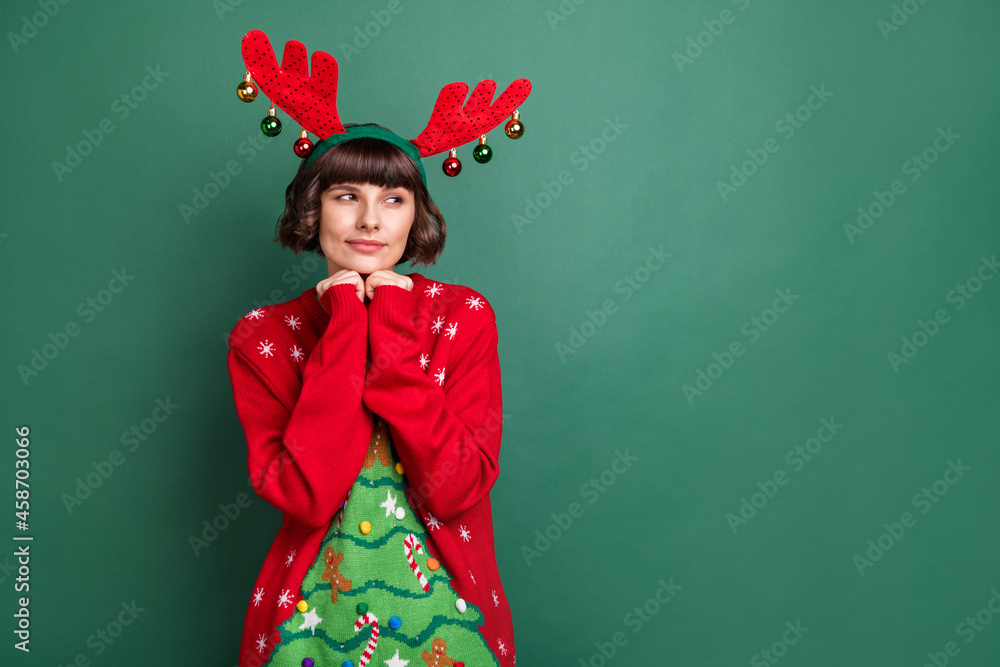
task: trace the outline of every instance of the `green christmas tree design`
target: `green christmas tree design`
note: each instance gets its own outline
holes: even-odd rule
[[[405,495],[404,471],[399,467],[385,421],[377,416],[366,461],[345,502],[325,534],[316,561],[304,577],[298,599],[309,605],[298,605],[292,617],[277,627],[282,637],[267,665],[301,667],[309,657],[315,667],[372,666],[450,667],[462,662],[466,667],[500,665],[477,626],[484,622],[481,609],[461,599],[450,586],[451,576],[428,552],[425,527]]]

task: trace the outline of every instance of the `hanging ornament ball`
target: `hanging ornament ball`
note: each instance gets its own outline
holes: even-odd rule
[[[465,600],[460,598],[456,601],[455,605],[459,613],[465,613],[467,609],[467,604]]]
[[[295,143],[293,148],[296,155],[302,158],[306,158],[311,152],[314,144],[309,140],[307,130],[301,130],[300,137]]]
[[[362,521],[360,525],[360,529],[363,534],[367,535],[371,530],[371,526],[370,522],[366,521]]]
[[[261,122],[261,129],[264,134],[269,137],[274,137],[281,133],[281,122],[273,115],[267,115]]]
[[[244,77],[243,81],[238,85],[237,92],[238,98],[242,101],[249,103],[255,100],[258,94],[258,89],[252,82],[250,73],[248,71]]]
[[[486,143],[481,143],[474,148],[473,153],[473,157],[478,163],[485,164],[491,160],[493,153],[492,149]]]
[[[357,605],[357,610],[359,615],[364,615],[368,610],[368,606],[366,603],[362,602]]]
[[[519,139],[524,133],[524,126],[519,119],[510,119],[505,126],[505,134],[512,139]]]
[[[304,613],[308,610],[309,606],[307,601],[303,600],[299,600],[295,607],[301,612]]]
[[[449,152],[449,156],[445,160],[441,167],[447,176],[452,177],[457,176],[460,172],[462,167],[457,155],[457,150],[453,147]]]
[[[389,620],[389,626],[394,630],[398,630],[401,626],[401,619],[397,616],[393,615]]]
[[[314,667],[314,660],[311,658],[307,658],[302,659],[302,667]]]
[[[428,569],[432,571],[436,571],[439,567],[439,562],[434,558],[428,558],[427,562],[426,562]]]

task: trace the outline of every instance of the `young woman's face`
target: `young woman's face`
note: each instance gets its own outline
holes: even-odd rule
[[[355,270],[364,277],[376,270],[393,268],[403,254],[415,213],[415,201],[413,193],[404,187],[386,188],[371,184],[350,183],[332,185],[321,195],[321,205],[319,241],[331,275],[342,269]]]

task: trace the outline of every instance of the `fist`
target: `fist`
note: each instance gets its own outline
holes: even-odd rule
[[[323,293],[332,286],[346,283],[354,285],[356,295],[363,303],[365,296],[365,282],[357,271],[342,269],[322,280],[317,284],[316,291],[316,297],[322,306],[321,298]]]
[[[372,272],[364,282],[364,295],[369,299],[373,298],[375,288],[381,285],[395,285],[412,292],[413,282],[409,276],[398,274],[391,270],[384,269]]]

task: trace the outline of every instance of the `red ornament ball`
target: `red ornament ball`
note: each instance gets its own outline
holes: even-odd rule
[[[460,160],[456,157],[449,157],[442,163],[442,169],[446,175],[452,177],[456,176],[460,173],[462,166]]]
[[[313,143],[307,138],[302,137],[297,140],[296,141],[293,148],[296,155],[301,158],[305,158],[309,156],[313,148]]]

